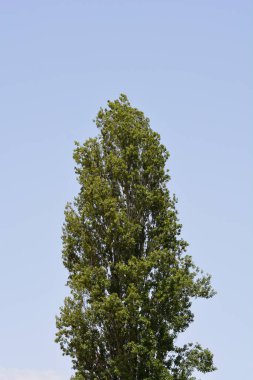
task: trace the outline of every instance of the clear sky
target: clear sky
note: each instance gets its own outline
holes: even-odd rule
[[[218,293],[214,299],[194,302],[195,322],[182,339],[197,341],[213,350],[218,371],[200,378],[211,380],[227,380],[250,379],[253,371],[253,319],[252,272],[253,260],[252,231],[252,109],[252,5],[250,0],[41,0],[0,0],[0,113],[1,227],[0,252],[1,256],[0,283],[0,380],[68,380],[71,373],[69,359],[62,356],[58,346],[54,343],[55,317],[66,293],[66,274],[61,261],[61,230],[65,203],[72,200],[78,189],[73,169],[72,153],[74,140],[82,141],[98,132],[92,120],[101,106],[106,106],[106,99],[115,99],[122,92],[127,94],[132,104],[145,112],[150,119],[152,128],[161,134],[162,141],[170,151],[171,191],[177,193],[180,219],[183,225],[183,237],[191,243],[188,252],[197,264],[213,276],[213,283]]]

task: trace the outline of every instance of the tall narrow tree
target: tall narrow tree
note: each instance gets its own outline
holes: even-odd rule
[[[150,128],[149,121],[142,112],[131,106],[126,96],[122,95],[115,102],[108,101],[108,108],[99,110],[95,123],[100,131],[99,137],[88,139],[82,146],[77,142],[74,156],[80,191],[72,205],[68,204],[65,211],[65,222],[63,232],[63,262],[69,272],[68,283],[70,292],[57,318],[57,339],[64,354],[71,356],[75,373],[73,380],[191,380],[195,369],[202,372],[214,371],[213,356],[209,350],[190,343],[181,347],[176,346],[176,338],[192,323],[191,300],[196,297],[211,298],[214,293],[210,283],[210,276],[206,276],[193,264],[191,256],[185,254],[187,244],[180,236],[181,229],[175,208],[176,198],[170,195],[167,185],[169,178],[165,165],[169,155],[165,147],[160,142],[160,136]]]

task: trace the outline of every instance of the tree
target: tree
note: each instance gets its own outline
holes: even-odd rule
[[[80,191],[73,203],[66,206],[63,233],[63,263],[69,272],[68,283],[71,295],[66,298],[57,321],[57,341],[65,355],[69,355],[72,359],[76,380],[191,380],[195,369],[204,373],[214,370],[212,353],[198,345],[187,344],[180,348],[176,344],[176,339],[192,322],[194,316],[190,309],[192,299],[198,297],[209,298],[214,295],[209,275],[204,275],[194,264],[191,257],[185,253],[188,244],[180,237],[181,227],[178,220],[175,196],[171,196],[167,187],[169,176],[165,166],[169,153],[160,142],[160,136],[150,128],[149,121],[140,110],[132,107],[125,95],[121,95],[115,102],[108,101],[108,107],[99,111],[95,122],[100,132],[99,137],[89,139],[81,146],[77,141],[74,153],[76,164],[75,170],[80,184]]]

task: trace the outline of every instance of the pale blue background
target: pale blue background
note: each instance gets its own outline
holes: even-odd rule
[[[55,331],[54,318],[67,290],[64,286],[66,274],[61,262],[61,230],[65,203],[73,198],[78,189],[73,170],[72,152],[74,139],[82,141],[98,132],[92,122],[100,106],[106,106],[106,99],[114,99],[122,92],[126,93],[133,105],[143,110],[150,119],[152,128],[159,132],[171,155],[169,163],[172,179],[170,187],[179,199],[178,209],[183,226],[183,236],[190,242],[189,253],[193,255],[195,262],[213,275],[213,283],[219,294],[212,300],[195,302],[196,320],[183,339],[192,339],[212,348],[219,371],[200,378],[214,380],[251,379],[253,370],[252,239],[252,98],[252,6],[248,0],[134,0],[96,0],[0,0],[0,83],[1,247],[0,298],[1,302],[0,327],[0,380],[41,379],[68,379],[71,373],[69,359],[63,357],[53,340]]]

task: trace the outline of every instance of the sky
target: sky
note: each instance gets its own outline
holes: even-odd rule
[[[252,97],[252,5],[250,0],[43,0],[0,0],[0,169],[1,173],[0,204],[1,209],[0,248],[1,261],[0,272],[0,380],[68,380],[72,373],[70,360],[62,355],[54,340],[56,315],[68,290],[65,285],[67,277],[61,258],[61,230],[64,218],[64,207],[78,192],[72,156],[75,140],[82,142],[98,133],[93,120],[100,107],[104,107],[108,99],[114,100],[122,93],[126,93],[132,105],[142,110],[150,119],[152,128],[159,133],[171,156],[168,163],[171,177],[169,188],[177,196],[180,221],[183,225],[182,235],[190,244],[188,252],[197,264],[212,276],[217,295],[211,300],[194,301],[195,322],[183,336],[180,341],[197,341],[213,350],[217,371],[200,377],[209,380],[234,380],[251,378],[253,369],[253,336],[252,271],[253,261],[252,226]]]

